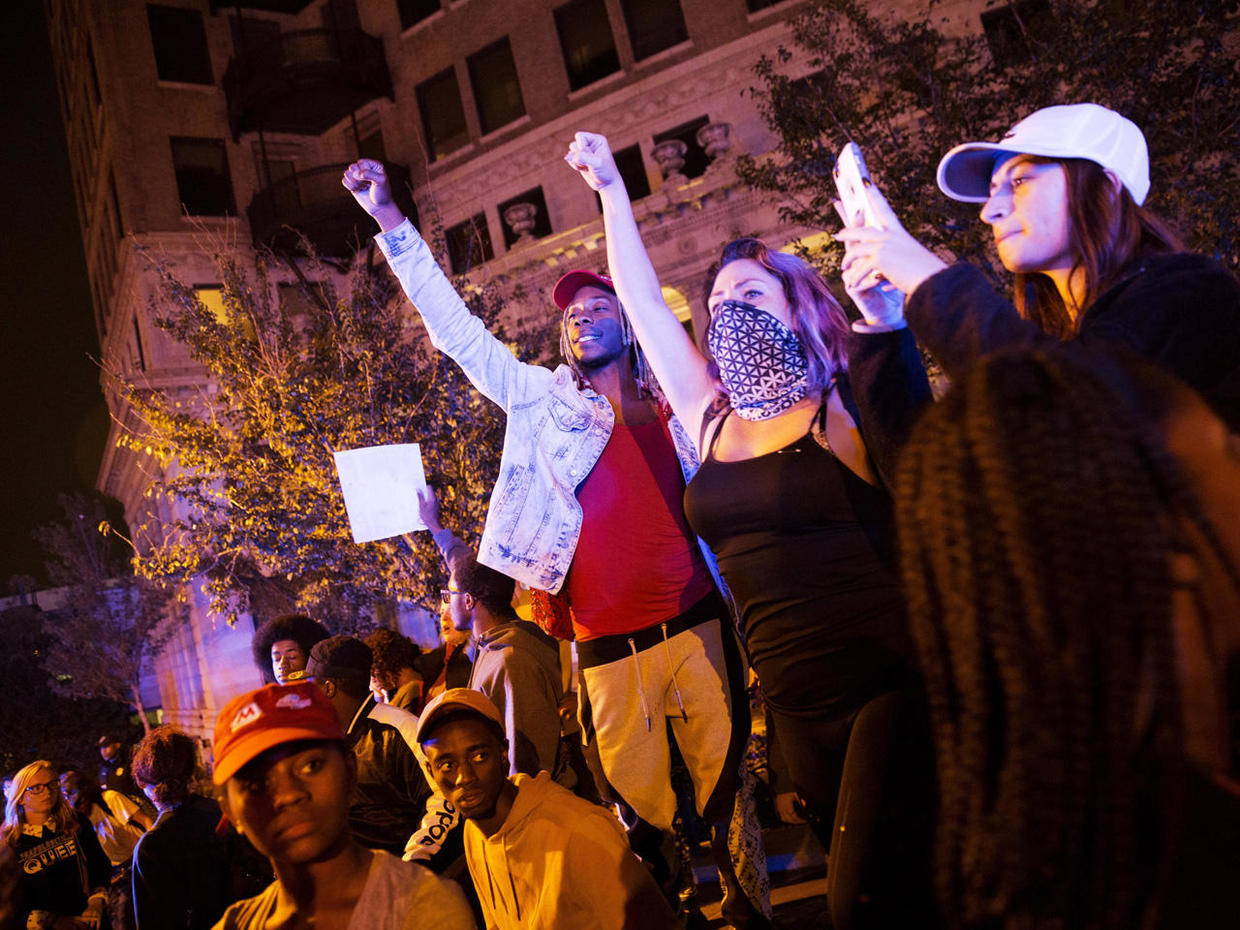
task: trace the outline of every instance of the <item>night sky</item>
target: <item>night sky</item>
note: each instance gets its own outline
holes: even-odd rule
[[[4,484],[0,544],[0,592],[9,593],[11,577],[24,573],[43,580],[43,555],[29,537],[33,527],[60,517],[56,497],[59,492],[92,489],[106,438],[107,416],[94,361],[99,352],[47,35],[40,0],[12,0],[1,5],[5,50],[3,58],[3,194],[0,203],[0,316],[3,326],[0,396],[3,400],[3,451],[0,474]]]

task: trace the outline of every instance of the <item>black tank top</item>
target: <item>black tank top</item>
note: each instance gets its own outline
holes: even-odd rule
[[[774,452],[733,463],[716,460],[714,450],[722,423],[699,470],[685,491],[685,510],[692,528],[714,550],[723,576],[737,602],[750,658],[761,680],[765,698],[786,713],[827,718],[851,713],[874,695],[903,686],[910,647],[904,603],[894,567],[891,504],[886,493],[861,479],[809,434]],[[826,398],[816,419],[825,425]]]

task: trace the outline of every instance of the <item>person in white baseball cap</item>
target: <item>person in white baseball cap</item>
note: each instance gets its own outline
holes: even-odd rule
[[[878,227],[847,225],[837,237],[847,245],[841,274],[849,289],[897,288],[907,296],[902,313],[896,301],[883,317],[868,318],[857,329],[887,330],[907,324],[953,378],[961,375],[979,357],[1000,349],[1054,339],[1119,344],[1157,363],[1203,393],[1233,430],[1240,427],[1240,286],[1226,268],[1204,256],[1188,253],[1167,226],[1143,206],[1150,189],[1148,148],[1141,129],[1122,115],[1093,102],[1044,107],[1018,122],[997,142],[967,142],[948,151],[937,168],[938,187],[952,199],[982,204],[980,218],[991,227],[999,260],[1015,277],[1014,302],[996,294],[980,270],[966,263],[951,265],[916,241],[905,229],[875,186],[866,192],[880,220]]]
[[[1114,111],[1093,103],[1047,106],[1015,124],[998,143],[981,142],[965,143],[950,150],[940,162],[936,179],[940,189],[951,198],[962,201],[985,203],[990,197],[990,179],[1000,163],[1017,154],[1057,159],[1088,159],[1114,175],[1128,192],[1137,205],[1143,204],[1150,188],[1148,148],[1143,134],[1136,124]]]

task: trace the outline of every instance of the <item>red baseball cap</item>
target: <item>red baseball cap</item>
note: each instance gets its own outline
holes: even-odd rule
[[[566,308],[581,287],[590,286],[599,287],[612,293],[616,293],[614,285],[610,276],[586,270],[573,270],[562,276],[553,287],[552,299],[556,306],[562,311]]]
[[[267,750],[283,743],[301,740],[344,740],[345,735],[336,712],[324,692],[313,682],[298,682],[286,685],[272,684],[239,696],[227,704],[220,713],[215,729],[213,783],[222,786],[242,767]]]

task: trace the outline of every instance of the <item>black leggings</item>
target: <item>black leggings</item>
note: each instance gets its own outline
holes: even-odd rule
[[[825,720],[789,715],[769,706],[780,749],[814,831],[828,854],[828,905],[834,930],[840,930],[935,925],[930,873],[930,843],[933,818],[932,761],[925,721],[919,702],[895,691],[877,696],[849,717]]]

